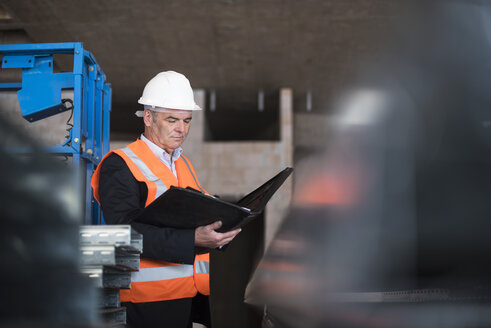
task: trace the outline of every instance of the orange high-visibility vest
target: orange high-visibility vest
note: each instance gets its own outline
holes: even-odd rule
[[[121,290],[121,302],[131,302],[135,303],[159,301],[193,297],[199,292],[204,295],[210,295],[209,282],[209,253],[195,255],[194,265],[172,263],[164,261],[141,258],[139,271],[131,274],[131,290]],[[190,161],[182,155],[175,163],[177,174],[177,178],[166,165],[162,163],[142,140],[138,139],[124,148],[108,153],[101,162],[113,152],[122,157],[135,178],[147,185],[148,193],[145,206],[147,206],[163,193],[171,186],[189,187],[206,192],[200,185]],[[99,203],[99,189],[100,163],[93,175],[91,183],[94,191],[94,197]]]

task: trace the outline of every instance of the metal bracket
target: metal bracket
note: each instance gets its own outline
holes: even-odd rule
[[[8,56],[4,56],[2,60],[2,68],[33,68],[34,66],[35,60],[35,56],[33,55],[10,55]]]
[[[61,89],[74,88],[74,77],[73,73],[53,73],[53,55],[6,55],[2,60],[2,68],[22,68],[22,87],[17,93],[22,116],[27,120],[33,122],[68,110],[62,103],[61,98]]]

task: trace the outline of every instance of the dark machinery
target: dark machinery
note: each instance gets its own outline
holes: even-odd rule
[[[2,294],[0,301],[0,327],[90,327],[98,323],[97,310],[97,294],[92,282],[80,273],[79,264],[78,228],[82,212],[81,207],[77,199],[79,184],[78,178],[71,168],[51,158],[29,139],[22,135],[2,117],[0,123],[0,205],[1,209],[0,226],[0,258],[3,264],[0,273],[0,287]],[[8,151],[3,141],[14,135],[20,144],[31,149],[31,154],[19,156]]]
[[[406,28],[394,29],[397,33],[385,49],[382,64],[370,66],[361,75],[360,82],[339,103],[331,139],[326,142],[326,151],[297,169],[294,205],[248,286],[246,302],[266,307],[265,327],[341,327],[474,328],[491,326],[491,242],[489,236],[491,229],[491,135],[489,131],[491,96],[491,69],[488,24],[490,7],[461,1],[434,1],[414,4],[415,11],[400,22]]]

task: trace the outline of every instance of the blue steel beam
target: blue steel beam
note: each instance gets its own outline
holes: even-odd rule
[[[99,77],[97,77],[96,82],[95,107],[96,108],[94,124],[94,138],[95,142],[93,146],[93,152],[97,161],[102,155],[102,144],[103,130],[102,132],[103,124],[103,91],[104,93],[103,86],[103,80]]]
[[[110,114],[112,106],[112,89],[110,84],[106,83],[104,85],[104,95],[103,112],[103,116],[102,123],[103,121],[102,150],[102,154],[101,159],[105,154],[109,152],[110,138]]]
[[[66,43],[54,43],[32,44],[8,44],[0,45],[0,53],[5,55],[10,54],[42,54],[49,53],[47,54],[64,53],[72,53],[76,50],[83,49],[83,44],[79,42],[72,43],[68,42]]]

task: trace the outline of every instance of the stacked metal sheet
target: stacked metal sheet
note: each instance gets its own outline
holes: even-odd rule
[[[130,288],[131,276],[131,272],[139,271],[140,258],[143,242],[142,235],[136,232],[128,225],[86,225],[80,227],[80,246],[81,270],[84,274],[91,278],[96,287],[100,289],[99,307],[101,311],[101,317],[106,324],[111,324],[118,325],[126,323],[126,315],[125,308],[120,306],[120,289],[125,289]]]

